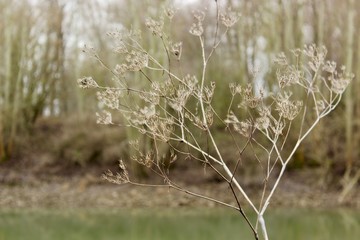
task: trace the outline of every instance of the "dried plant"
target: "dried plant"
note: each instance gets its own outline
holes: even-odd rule
[[[158,20],[148,18],[145,23],[151,34],[161,42],[167,57],[167,62],[163,63],[142,46],[139,33],[135,30],[114,32],[109,34],[118,43],[113,51],[124,59],[123,63],[116,65],[113,70],[104,63],[94,49],[85,49],[89,54],[96,59],[113,74],[117,87],[100,86],[92,77],[85,77],[79,80],[80,88],[98,88],[97,98],[101,104],[109,109],[97,114],[99,123],[118,125],[112,118],[112,111],[120,112],[126,124],[120,125],[137,129],[141,133],[153,139],[154,149],[144,154],[137,141],[131,144],[140,153],[132,159],[147,167],[164,180],[164,185],[147,185],[170,187],[194,196],[212,201],[239,211],[253,232],[255,239],[260,239],[260,230],[264,239],[268,239],[264,215],[284,173],[295,152],[301,143],[323,117],[327,116],[339,103],[346,88],[353,78],[352,74],[347,73],[344,67],[337,71],[336,63],[326,60],[326,47],[312,45],[306,46],[302,49],[292,50],[290,58],[283,52],[275,58],[277,84],[273,93],[264,89],[255,95],[252,83],[242,87],[238,82],[230,83],[229,91],[230,104],[226,116],[221,116],[218,110],[214,107],[213,98],[216,91],[216,84],[208,80],[206,76],[209,61],[218,46],[231,27],[239,20],[239,15],[230,9],[222,14],[217,4],[217,22],[214,34],[212,48],[208,49],[204,37],[206,13],[201,11],[194,12],[194,22],[188,32],[193,35],[195,41],[199,41],[201,47],[202,67],[200,75],[187,74],[178,74],[175,67],[181,65],[183,43],[171,39],[164,31],[164,23],[173,19],[176,10],[170,9],[164,11],[164,15]],[[232,205],[186,189],[179,185],[170,178],[166,162],[175,162],[178,154],[184,154],[186,148],[186,155],[195,161],[199,161],[208,166],[228,184],[238,205]],[[254,153],[259,166],[264,172],[261,203],[256,206],[236,176],[244,151],[250,147],[259,149],[264,153],[260,156]],[[239,156],[234,168],[230,169],[224,158],[215,136],[215,121],[220,123],[233,138],[238,150],[232,154]],[[120,172],[116,174],[109,171],[103,177],[113,183],[121,184],[146,185],[132,181],[124,163],[120,161]],[[148,84],[140,88],[132,87],[128,80],[135,73],[140,73]],[[243,201],[256,213],[257,219],[255,223],[249,220],[243,208]],[[158,149],[162,142],[170,146],[170,156],[164,157]],[[151,79],[149,72],[164,72],[161,79]],[[203,136],[208,137],[208,147],[201,146],[200,141]],[[289,133],[298,135],[296,141],[288,141]],[[299,123],[297,128],[293,127],[295,122]],[[270,184],[270,177],[276,180]],[[284,151],[285,146],[292,151]],[[209,152],[209,145],[214,153]],[[132,101],[135,97],[140,101]]]

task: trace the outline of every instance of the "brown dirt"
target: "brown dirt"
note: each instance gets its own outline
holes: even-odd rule
[[[129,185],[117,185],[106,182],[101,179],[101,174],[106,168],[97,166],[77,168],[59,169],[54,167],[44,170],[37,167],[31,167],[30,163],[24,162],[16,165],[8,163],[0,165],[0,209],[17,208],[119,208],[146,207],[164,207],[199,206],[214,207],[215,204],[166,187],[157,188],[141,187],[136,187]],[[345,207],[360,208],[360,193],[358,189],[343,203],[337,202],[338,191],[325,189],[318,184],[314,178],[314,174],[308,171],[299,171],[286,173],[270,205],[282,207],[317,207],[324,208]],[[236,203],[227,184],[215,181],[201,171],[199,177],[199,169],[195,171],[183,169],[173,175],[183,176],[178,180],[184,188],[207,196],[214,197],[222,201],[235,205]],[[249,180],[244,186],[250,196],[259,202],[261,190],[261,184]],[[194,178],[203,180],[194,182]],[[246,203],[240,198],[241,202]]]
[[[17,146],[17,151],[13,159],[0,164],[0,208],[103,208],[146,207],[215,206],[214,202],[209,202],[166,187],[158,188],[135,187],[128,185],[114,185],[101,179],[101,175],[109,168],[116,171],[117,167],[115,163],[120,156],[126,156],[127,145],[123,132],[110,128],[98,128],[93,121],[88,119],[78,120],[70,120],[65,123],[57,119],[47,119],[38,122],[32,135],[27,138],[21,138]],[[271,203],[272,206],[301,207],[321,207],[325,208],[344,207],[360,208],[360,185],[342,204],[337,201],[339,193],[339,184],[334,184],[333,188],[326,188],[319,182],[316,168],[305,168],[286,172]],[[186,159],[177,160],[170,177],[186,189],[235,205],[236,203],[227,184],[200,164],[189,164]],[[259,173],[252,171],[251,162],[247,162],[247,169],[242,169],[239,173],[242,185],[252,198],[260,202],[263,182],[258,180]],[[142,181],[162,183],[160,179],[154,179],[150,173],[148,178]],[[226,159],[232,159],[232,149],[228,149],[229,155]],[[244,199],[239,196],[241,203],[246,206]],[[274,179],[270,179],[268,185],[274,184]],[[87,131],[96,127],[98,131]],[[223,148],[227,147],[225,140]]]

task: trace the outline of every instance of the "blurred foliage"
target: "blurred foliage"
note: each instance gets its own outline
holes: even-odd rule
[[[112,79],[109,71],[81,51],[85,43],[98,49],[105,64],[111,69],[119,62],[118,56],[109,53],[113,45],[106,33],[117,28],[136,28],[144,32],[142,38],[145,46],[157,57],[166,61],[166,55],[161,44],[148,33],[144,24],[145,16],[156,17],[167,1],[132,1],[128,0],[114,1],[86,0],[70,1],[55,0],[49,1],[14,1],[0,0],[0,90],[0,161],[16,157],[26,141],[15,140],[37,135],[30,133],[40,130],[34,125],[41,119],[51,125],[56,118],[56,124],[60,124],[63,132],[55,145],[49,145],[47,150],[59,160],[72,162],[82,165],[92,162],[115,161],[118,156],[127,157],[133,154],[128,147],[117,147],[118,145],[127,146],[126,142],[142,136],[128,130],[105,130],[98,126],[66,124],[67,119],[82,119],[100,108],[97,104],[93,94],[80,91],[76,86],[76,79],[85,75],[92,75],[99,83]],[[275,73],[271,68],[272,57],[277,53],[300,47],[313,42],[328,47],[328,57],[344,64],[354,72],[356,76],[360,76],[360,28],[360,1],[350,0],[343,1],[337,0],[293,0],[289,1],[269,0],[244,1],[240,0],[219,0],[222,9],[229,7],[241,13],[241,19],[235,28],[231,29],[215,54],[207,74],[210,80],[216,82],[217,94],[214,101],[217,108],[227,111],[228,102],[222,98],[228,94],[228,81],[236,79],[245,84],[254,81],[258,86],[267,89],[275,88]],[[354,81],[348,90],[341,106],[315,130],[295,157],[294,168],[311,167],[321,167],[320,182],[329,184],[340,177],[344,189],[356,178],[360,178],[360,94],[360,81]],[[167,26],[172,38],[183,42],[183,62],[182,71],[198,75],[200,57],[198,42],[187,32],[193,21],[191,9],[198,8],[202,9],[207,8],[207,38],[211,39],[216,21],[216,12],[211,2],[206,5],[201,1],[194,1],[188,3],[172,2],[179,9],[171,24]],[[215,123],[219,125],[219,137],[224,133],[221,123]],[[229,159],[234,158],[232,149],[227,149]],[[139,84],[139,79],[127,79],[133,84]],[[50,138],[54,131],[49,131]],[[140,16],[139,11],[145,13]]]
[[[59,169],[62,166],[77,166],[84,167],[88,165],[107,166],[115,163],[121,158],[128,158],[128,144],[125,133],[122,128],[110,127],[99,128],[96,123],[93,117],[64,119],[54,118],[39,119],[33,129],[33,135],[30,142],[26,142],[19,143],[23,147],[18,152],[23,156],[36,157],[39,164],[46,166],[55,166],[59,164]]]

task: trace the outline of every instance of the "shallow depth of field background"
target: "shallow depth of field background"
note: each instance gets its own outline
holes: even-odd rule
[[[12,1],[0,0],[0,239],[248,239],[252,237],[241,217],[230,211],[222,210],[188,198],[170,197],[164,192],[135,190],[131,188],[114,186],[101,180],[101,174],[108,169],[116,170],[118,159],[123,159],[131,168],[131,174],[141,181],[156,181],[150,173],[129,161],[132,152],[128,141],[143,137],[139,133],[121,128],[96,125],[95,112],[101,108],[96,101],[96,91],[85,91],[78,88],[76,80],[84,76],[92,76],[100,83],[111,83],[111,73],[81,51],[85,44],[96,48],[106,63],[113,68],[120,58],[111,51],[114,44],[107,32],[130,27],[142,30],[143,45],[159,59],[167,58],[162,45],[144,26],[145,16],[158,17],[166,4],[173,4],[178,11],[171,24],[166,26],[171,37],[183,42],[183,69],[192,74],[198,74],[201,63],[198,41],[188,31],[193,21],[192,9],[207,9],[207,38],[211,39],[216,20],[213,1],[76,0],[72,1],[60,0],[45,1],[27,0]],[[360,195],[359,190],[360,168],[360,58],[360,0],[252,0],[218,0],[223,9],[229,7],[240,12],[240,21],[230,30],[223,43],[216,51],[207,73],[216,84],[215,107],[226,110],[228,102],[224,97],[228,94],[228,83],[235,80],[243,84],[251,82],[270,90],[276,87],[275,73],[272,67],[272,58],[278,53],[313,43],[327,46],[328,58],[344,65],[356,75],[340,105],[332,114],[321,122],[296,153],[268,218],[270,236],[274,239],[356,239],[360,234]],[[201,165],[190,166],[184,161],[174,165],[172,170],[181,183],[199,189],[209,189],[208,193],[225,198],[228,193],[213,175],[205,173]],[[249,190],[256,191],[259,184],[255,167],[249,163],[238,172]],[[234,161],[233,149],[227,143],[232,140],[220,126],[215,134],[229,162]],[[141,78],[135,74],[130,81],[141,86]],[[297,136],[289,136],[290,141]]]

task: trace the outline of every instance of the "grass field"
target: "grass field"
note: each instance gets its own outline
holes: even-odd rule
[[[253,240],[251,233],[240,216],[231,211],[208,209],[197,209],[151,210],[143,209],[139,210],[119,210],[115,211],[107,210],[67,210],[63,211],[57,210],[0,210],[0,240],[91,240],[178,240]],[[302,240],[306,239],[317,240],[358,240],[360,235],[360,212],[353,212],[349,210],[323,211],[305,210],[275,210],[267,215],[267,222],[271,239],[282,240]]]

